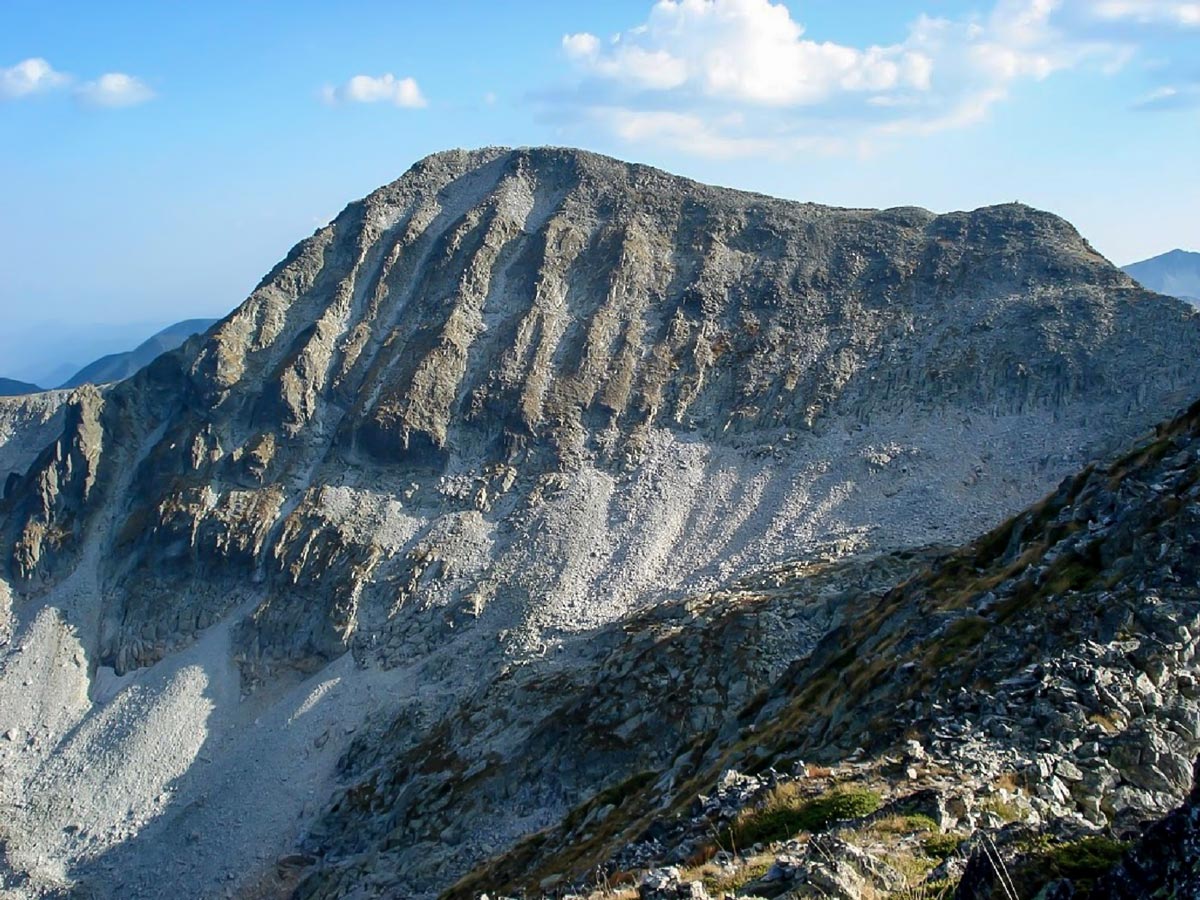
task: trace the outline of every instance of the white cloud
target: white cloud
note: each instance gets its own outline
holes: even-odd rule
[[[1089,6],[1092,16],[1102,21],[1125,22],[1179,26],[1187,28],[1200,28],[1200,2],[1179,2],[1179,0],[1098,0]]]
[[[635,44],[627,43],[615,46],[607,53],[601,53],[600,40],[589,32],[565,35],[561,44],[568,57],[580,67],[607,78],[624,81],[646,89],[665,90],[680,86],[688,79],[685,63],[664,50],[649,50]]]
[[[70,82],[70,77],[55,70],[45,59],[36,57],[24,60],[9,68],[0,68],[0,99],[18,99],[64,86]]]
[[[153,90],[138,78],[124,73],[115,72],[103,74],[96,79],[85,83],[76,90],[76,98],[86,106],[105,108],[117,108],[134,106],[149,101],[156,96]]]
[[[411,108],[421,108],[427,106],[427,102],[414,78],[408,77],[397,79],[391,72],[380,76],[357,75],[338,87],[326,86],[322,91],[322,98],[333,104],[354,102],[359,103],[389,102],[398,107]]]
[[[600,49],[600,43],[597,37],[589,33],[566,34],[562,40],[563,48],[571,58],[579,60],[587,60],[595,57]]]
[[[706,97],[773,106],[816,104],[841,91],[861,92],[920,86],[928,81],[928,60],[911,58],[903,47],[873,47],[862,49],[804,39],[802,26],[793,20],[786,6],[765,0],[661,0],[652,7],[647,23],[621,34],[605,48],[596,36],[585,33],[564,36],[563,45],[569,58],[586,73],[636,88],[666,90],[683,87]]]
[[[1039,81],[1091,58],[1114,60],[1114,46],[1072,38],[1056,27],[1055,16],[1062,5],[1082,0],[997,0],[989,14],[959,19],[919,16],[900,42],[855,47],[811,37],[783,3],[770,0],[657,0],[643,22],[606,40],[584,31],[562,37],[564,55],[581,78],[574,96],[558,102],[563,115],[582,103],[590,108],[592,121],[606,122],[612,133],[629,142],[664,140],[706,155],[758,155],[769,152],[791,152],[798,147],[857,147],[875,135],[928,134],[980,122],[1021,83]]]

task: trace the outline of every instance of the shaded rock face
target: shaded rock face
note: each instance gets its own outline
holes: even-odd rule
[[[836,825],[851,846],[833,851],[794,824],[774,864],[789,879],[799,879],[809,856],[847,865],[864,852],[880,861],[902,855],[920,875],[891,891],[937,891],[963,898],[1030,896],[1193,896],[1195,889],[1196,794],[1193,762],[1200,752],[1200,665],[1195,638],[1200,628],[1200,415],[1198,402],[1127,454],[1067,479],[1045,499],[962,549],[929,553],[919,571],[882,594],[839,602],[839,622],[752,702],[629,790],[601,829],[574,815],[463,879],[450,894],[462,898],[481,885],[511,891],[536,885],[549,871],[585,886],[617,873],[710,858],[741,817],[766,809],[772,796],[811,797],[849,785],[881,793],[886,803],[879,812]],[[946,853],[929,849],[928,834],[938,829],[949,839]],[[875,896],[863,885],[838,896]]]
[[[1149,896],[1188,897],[1200,896],[1200,803],[1200,761],[1196,763],[1193,789],[1186,802],[1163,819],[1151,825],[1117,867],[1099,881],[1086,896],[1100,900],[1127,900]]]
[[[199,737],[222,786],[209,788],[192,762],[177,770],[150,766],[151,749],[113,736],[114,766],[150,773],[122,787],[126,819],[95,809],[97,835],[65,841],[75,774],[39,785],[41,804],[21,813],[8,857],[48,879],[102,879],[105,865],[125,873],[127,895],[152,894],[164,870],[210,872],[215,857],[242,878],[262,866],[244,847],[290,848],[312,822],[311,842],[344,857],[386,849],[403,894],[429,893],[568,809],[602,770],[614,780],[663,763],[678,744],[716,727],[838,622],[850,592],[911,568],[888,551],[966,538],[1030,502],[1093,456],[1125,443],[1199,390],[1200,323],[1184,307],[1144,291],[1098,256],[1063,220],[1017,205],[939,216],[920,210],[837,210],[729,191],[573,150],[490,150],[436,154],[346,211],[291,252],[229,318],[105,393],[81,388],[63,413],[63,430],[8,492],[0,519],[17,641],[44,648],[46,666],[77,643],[81,666],[72,715],[5,776],[22,791],[45,759],[75,760],[66,733],[105,716],[102,698],[143,696],[157,723],[203,722]],[[832,565],[848,555],[867,561],[832,570],[848,580],[808,590],[804,615],[779,613],[775,632],[718,613],[704,638],[682,627],[674,647],[729,654],[727,666],[645,655],[627,665],[625,628],[682,594],[703,595],[785,559]],[[691,677],[705,700],[654,742],[655,716],[677,713],[664,695],[616,720],[603,711],[633,668],[659,690]],[[274,775],[272,753],[295,762],[270,809],[253,808],[241,784]],[[604,739],[577,735],[576,722],[605,724]],[[485,813],[515,804],[520,812],[496,824]],[[0,725],[29,711],[0,704]],[[338,893],[338,882],[311,880],[312,890]],[[683,604],[685,622],[709,615]]]

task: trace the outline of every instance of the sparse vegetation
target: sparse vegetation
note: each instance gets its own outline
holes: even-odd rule
[[[944,860],[956,854],[961,846],[963,839],[961,835],[949,834],[934,834],[922,840],[922,849],[930,857],[939,860]]]
[[[761,877],[767,873],[773,861],[771,856],[759,856],[748,860],[731,870],[724,869],[711,865],[705,867],[697,874],[685,874],[684,880],[699,878],[709,892],[715,896],[735,892],[750,882]]]
[[[1024,813],[1018,804],[1011,800],[1007,800],[995,795],[984,800],[980,805],[983,811],[992,813],[1006,823],[1018,822],[1024,819]]]
[[[1034,870],[1044,873],[1047,881],[1057,878],[1069,878],[1076,882],[1076,887],[1088,889],[1094,879],[1108,872],[1119,862],[1129,845],[1104,835],[1092,835],[1065,842],[1054,843],[1045,838],[1036,839],[1029,848],[1032,852],[1029,860]]]
[[[901,814],[882,819],[872,824],[872,830],[878,833],[898,835],[907,835],[924,832],[938,832],[938,825],[933,819],[926,815],[920,814]]]
[[[1077,894],[1087,895],[1096,879],[1108,873],[1120,860],[1129,845],[1103,835],[1090,835],[1066,841],[1057,840],[1047,835],[1040,835],[1019,843],[1011,849],[1016,851],[1015,858],[1006,859],[990,840],[984,846],[989,861],[1003,889],[1004,896],[1016,900],[1037,896],[1045,886],[1060,879],[1071,879]]]
[[[738,847],[748,847],[754,844],[785,840],[801,832],[817,833],[825,830],[835,822],[863,817],[878,810],[882,802],[879,793],[862,788],[839,786],[819,796],[806,799],[798,795],[794,785],[786,785],[771,792],[758,809],[744,811],[737,819],[727,835]]]
[[[899,894],[900,900],[952,900],[958,885],[957,881],[946,879],[939,879],[934,881],[925,881],[907,888]]]

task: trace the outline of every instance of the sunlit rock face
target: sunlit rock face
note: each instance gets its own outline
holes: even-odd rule
[[[79,734],[111,748],[120,794],[54,777],[39,786],[45,809],[20,811],[5,835],[12,878],[125,884],[126,896],[153,895],[164,871],[251,880],[300,840],[346,779],[446,728],[474,759],[499,764],[536,730],[549,696],[586,684],[619,623],[680,595],[701,593],[786,559],[837,558],[965,538],[1024,506],[1092,457],[1126,442],[1197,392],[1200,323],[1184,306],[1144,291],[1105,261],[1062,219],[1015,205],[938,216],[920,209],[840,210],[720,189],[575,150],[486,150],[430,156],[299,244],[224,322],[104,393],[83,387],[63,410],[61,432],[10,487],[0,517],[8,586],[8,660],[33,641],[45,666],[75,665],[65,717],[38,738],[46,759],[86,759]],[[568,758],[552,778],[529,772],[524,813],[480,833],[469,817],[512,799],[493,786],[441,826],[435,848],[405,857],[414,893],[431,890],[555,814],[579,787]],[[84,839],[46,838],[67,795],[141,811]],[[180,748],[155,778],[119,780],[150,734]],[[750,692],[813,640],[800,625],[763,666],[749,666],[737,690]],[[14,740],[3,777],[12,797],[30,787],[40,764]],[[37,705],[0,705],[0,731],[42,728]],[[0,696],[42,691],[43,680],[8,661]],[[114,703],[128,704],[125,732],[107,718]],[[611,771],[645,762],[633,749]],[[491,704],[463,714],[466,697]]]
[[[46,391],[9,397],[0,396],[0,496],[7,485],[15,486],[16,479],[27,470],[42,449],[60,434],[63,424],[61,410],[70,393],[66,391]]]

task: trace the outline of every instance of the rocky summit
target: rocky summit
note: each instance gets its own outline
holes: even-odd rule
[[[1146,291],[1096,253],[1063,219],[1016,204],[939,216],[920,209],[841,210],[727,190],[571,149],[493,149],[432,155],[301,242],[230,316],[124,381],[5,412],[1,461],[10,473],[0,512],[0,886],[18,896],[195,897],[416,897],[587,892],[681,897],[707,891],[775,896],[839,882],[844,896],[905,889],[934,876],[893,859],[897,845],[945,855],[935,878],[974,887],[982,852],[999,867],[1066,847],[1116,863],[1132,823],[1165,816],[1188,795],[1196,740],[1191,548],[1192,420],[1170,417],[1200,395],[1200,317],[1182,303]]]

